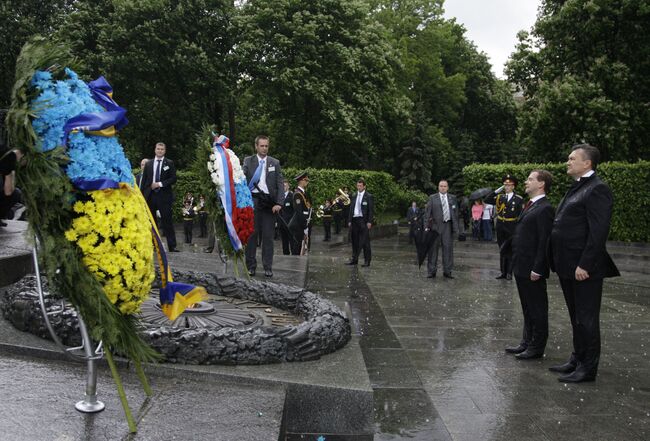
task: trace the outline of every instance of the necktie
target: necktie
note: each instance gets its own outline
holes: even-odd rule
[[[358,194],[357,197],[356,203],[355,214],[358,214],[359,216],[363,216],[362,209],[361,211],[361,206],[362,196]]]
[[[160,182],[160,178],[161,164],[162,160],[156,160],[156,168],[154,180],[156,182]],[[161,188],[157,188],[153,190],[157,193],[160,189]]]
[[[525,205],[523,211],[525,212],[532,204],[532,200],[529,200]]]
[[[447,223],[450,219],[449,208],[448,204],[447,197],[446,195],[442,195],[441,204],[442,202],[443,217],[443,221]]]
[[[261,160],[259,163],[257,168],[249,184],[249,189],[252,191],[257,183],[259,182],[260,178],[265,162],[265,160]]]

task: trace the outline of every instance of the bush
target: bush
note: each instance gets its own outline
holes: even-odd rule
[[[614,198],[614,205],[609,240],[650,242],[650,188],[648,184],[650,180],[650,161],[640,161],[636,163],[610,162],[598,165],[598,174],[611,188]],[[490,187],[495,189],[501,186],[502,178],[507,173],[515,176],[519,181],[516,192],[525,196],[524,187],[524,182],[530,172],[534,169],[544,169],[550,171],[554,178],[552,189],[548,196],[552,204],[556,207],[573,182],[572,178],[566,174],[566,165],[562,163],[555,163],[537,164],[530,163],[526,164],[474,164],[464,167],[463,172],[465,183],[466,194],[481,187]]]

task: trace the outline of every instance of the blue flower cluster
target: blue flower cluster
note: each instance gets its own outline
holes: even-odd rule
[[[253,207],[253,202],[251,193],[245,181],[245,180],[240,182],[236,182],[234,186],[235,187],[236,203],[237,207],[240,208]]]
[[[33,100],[31,106],[37,116],[31,124],[41,143],[39,147],[41,151],[49,151],[62,144],[63,128],[68,119],[83,113],[104,111],[102,107],[95,102],[86,83],[80,80],[75,72],[66,68],[67,79],[54,81],[51,73],[44,71],[37,71],[32,78],[32,85],[42,92]],[[69,138],[67,152],[70,162],[66,168],[66,173],[71,180],[81,179],[85,180],[106,179],[133,184],[131,167],[116,137],[105,137],[81,133],[72,133]]]

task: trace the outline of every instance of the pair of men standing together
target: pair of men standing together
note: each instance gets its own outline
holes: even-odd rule
[[[515,354],[518,359],[535,359],[543,356],[548,334],[548,309],[546,285],[550,267],[558,275],[571,321],[573,336],[573,351],[567,363],[549,367],[550,371],[563,374],[557,379],[562,382],[582,382],[595,380],[597,373],[600,355],[600,340],[599,317],[602,296],[603,278],[621,275],[605,249],[609,231],[613,205],[611,189],[595,173],[600,157],[599,149],[587,144],[573,146],[567,162],[567,172],[575,181],[560,203],[555,214],[551,205],[546,198],[546,193],[550,190],[552,178],[549,172],[542,170],[532,171],[526,182],[526,191],[530,199],[516,223],[512,240],[513,268],[524,316],[524,329],[519,346],[506,348],[506,352]]]

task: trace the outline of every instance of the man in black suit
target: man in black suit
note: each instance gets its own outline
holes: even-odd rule
[[[167,240],[168,248],[169,252],[177,252],[176,245],[176,240],[172,215],[172,207],[174,199],[173,186],[177,179],[175,166],[173,162],[165,157],[166,151],[166,146],[163,142],[158,142],[155,147],[155,158],[147,162],[144,168],[141,185],[143,195],[154,218],[157,210],[160,212],[162,228]]]
[[[312,220],[312,205],[310,197],[306,194],[306,189],[309,183],[309,177],[307,172],[301,172],[295,178],[297,185],[293,193],[292,200],[293,210],[294,214],[289,222],[290,230],[292,237],[292,254],[300,256],[308,251],[310,236],[310,228]]]
[[[548,242],[553,223],[554,211],[546,196],[551,187],[552,176],[547,170],[535,170],[530,173],[525,184],[526,192],[530,198],[515,224],[515,229],[512,238],[513,272],[517,286],[524,319],[524,326],[522,339],[517,347],[506,347],[505,352],[516,354],[516,358],[522,360],[539,358],[543,357],[548,335],[548,302],[546,280],[549,276],[548,247]]]
[[[438,193],[431,195],[425,207],[424,220],[425,229],[435,231],[437,235],[432,246],[429,251],[427,257],[427,262],[428,278],[435,278],[437,272],[438,250],[442,246],[443,276],[446,278],[453,279],[452,273],[453,267],[453,239],[459,230],[458,204],[455,196],[448,193],[449,185],[447,180],[443,179],[438,182]]]
[[[357,193],[352,197],[349,210],[348,223],[350,230],[352,246],[352,259],[345,264],[352,265],[357,265],[360,252],[363,248],[364,260],[364,267],[370,266],[371,258],[371,250],[369,232],[372,227],[374,215],[374,202],[372,194],[366,191],[366,184],[364,179],[359,178],[357,182]]]
[[[613,202],[613,197],[610,189],[595,173],[600,157],[599,149],[588,144],[580,144],[573,147],[567,162],[567,172],[575,181],[558,206],[551,234],[551,267],[558,275],[569,313],[573,332],[573,353],[566,363],[548,368],[552,371],[562,373],[558,380],[562,382],[573,382],[594,381],[597,374],[600,354],[600,339],[599,316],[602,296],[603,278],[621,275],[606,250],[606,241],[609,233]]]
[[[252,193],[254,205],[254,223],[255,229],[254,234],[250,236],[245,250],[247,268],[251,276],[255,275],[257,266],[256,253],[258,239],[261,235],[262,259],[265,276],[272,277],[273,249],[273,243],[275,223],[275,215],[280,212],[284,199],[284,191],[282,171],[278,160],[268,155],[270,142],[267,136],[261,135],[256,137],[255,142],[256,154],[245,158],[243,164],[243,170]]]
[[[415,238],[416,230],[420,221],[420,211],[417,206],[417,202],[413,201],[410,208],[408,210],[406,218],[409,226],[409,244],[412,244]]]
[[[279,224],[280,235],[282,241],[283,255],[287,255],[291,254],[291,246],[292,238],[288,225],[294,213],[293,204],[293,192],[291,192],[288,180],[284,179],[283,181],[284,191],[284,196],[282,208],[279,214],[280,219]]]

